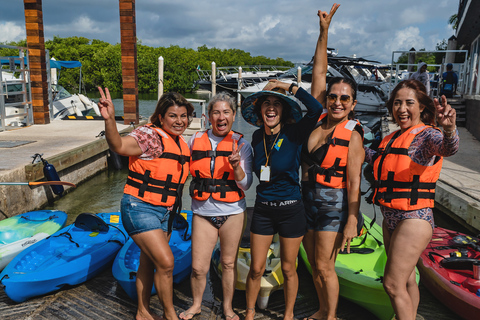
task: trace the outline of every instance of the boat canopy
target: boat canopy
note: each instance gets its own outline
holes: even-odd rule
[[[69,68],[78,68],[82,66],[81,62],[79,61],[58,61],[51,59],[50,62],[50,67],[52,68],[61,69],[62,67]],[[11,56],[13,57],[5,57],[4,59],[0,59],[0,63],[3,65],[7,65],[10,64],[11,59],[8,58],[15,58],[14,63],[18,65],[18,64],[20,64],[19,56],[15,57]],[[26,57],[24,57],[24,61],[25,65],[29,65]]]

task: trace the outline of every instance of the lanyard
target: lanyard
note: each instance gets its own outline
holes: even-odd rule
[[[266,161],[265,166],[268,166],[269,157],[270,157],[272,151],[280,135],[281,131],[281,129],[278,133],[277,138],[276,136],[275,140],[270,149],[268,153],[267,150],[265,138],[265,132],[264,130],[263,135],[264,149],[266,157]]]

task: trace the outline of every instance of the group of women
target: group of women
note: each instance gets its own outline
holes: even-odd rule
[[[319,301],[319,309],[307,319],[336,319],[339,286],[334,267],[336,256],[341,249],[350,250],[350,242],[358,233],[363,217],[359,215],[361,170],[364,160],[373,165],[375,200],[384,215],[383,232],[388,259],[385,270],[384,287],[390,298],[398,320],[415,319],[419,300],[414,268],[419,257],[432,236],[435,183],[439,176],[443,156],[453,155],[458,148],[459,140],[455,125],[455,110],[448,105],[445,96],[440,101],[429,98],[422,84],[414,80],[403,81],[393,91],[387,105],[393,120],[400,128],[382,141],[377,151],[364,147],[362,126],[353,116],[356,100],[356,84],[348,78],[334,78],[327,84],[327,42],[329,25],[339,5],[334,4],[330,12],[318,11],[320,30],[314,60],[311,94],[293,84],[273,80],[261,91],[246,98],[242,106],[242,116],[249,124],[259,127],[253,134],[250,144],[242,134],[231,130],[236,115],[235,100],[226,93],[216,94],[208,104],[208,113],[211,129],[193,135],[188,143],[181,137],[193,115],[193,106],[178,93],[166,93],[160,99],[148,124],[137,128],[128,135],[121,137],[116,128],[114,107],[108,89],[102,90],[99,105],[105,124],[107,142],[114,152],[129,157],[129,173],[121,204],[122,220],[126,230],[141,249],[140,264],[137,276],[138,305],[136,319],[162,319],[149,309],[150,291],[154,284],[164,311],[163,318],[188,320],[200,313],[212,251],[220,239],[223,298],[223,312],[226,320],[240,320],[232,306],[236,277],[236,259],[246,219],[245,191],[252,185],[253,172],[259,179],[250,230],[251,264],[247,278],[245,319],[250,320],[255,317],[255,305],[266,264],[266,255],[274,235],[278,233],[281,246],[281,266],[284,278],[285,319],[294,319],[294,305],[298,289],[296,258],[302,240],[312,268],[312,274]],[[183,187],[189,172],[192,176],[189,192],[192,199],[193,222],[192,231],[192,267],[191,284],[193,304],[177,316],[173,304],[173,256],[168,244],[173,218],[181,208]],[[303,117],[300,102],[308,110]]]

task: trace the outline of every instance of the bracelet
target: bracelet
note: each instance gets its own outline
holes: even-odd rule
[[[291,95],[292,94],[294,93],[292,91],[294,86],[297,86],[297,84],[293,82],[292,83],[289,88],[288,91]]]
[[[448,138],[452,138],[454,135],[457,129],[456,125],[453,130],[449,131],[445,130],[443,132],[445,137],[446,136]]]

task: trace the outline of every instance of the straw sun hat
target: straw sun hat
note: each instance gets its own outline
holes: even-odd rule
[[[241,107],[242,117],[243,115],[244,120],[252,125],[259,127],[263,126],[263,119],[259,116],[260,112],[259,111],[261,106],[258,103],[260,98],[268,95],[277,97],[283,100],[289,108],[283,109],[283,113],[287,115],[289,114],[288,118],[286,122],[289,123],[294,123],[299,121],[302,117],[302,111],[300,106],[298,102],[291,97],[286,95],[285,90],[277,88],[273,89],[277,91],[268,90],[270,84],[268,84],[263,90],[256,93],[252,94],[245,99]]]

